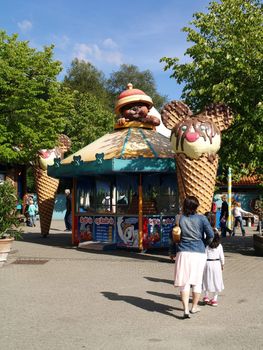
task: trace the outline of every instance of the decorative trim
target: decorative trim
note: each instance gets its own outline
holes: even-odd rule
[[[61,158],[54,158],[54,166],[57,168],[61,166]]]
[[[73,161],[71,163],[72,165],[77,166],[81,166],[83,164],[83,160],[81,160],[81,155],[77,156],[73,156]]]
[[[176,169],[176,164],[175,159],[171,158],[145,158],[142,157],[134,159],[120,159],[114,158],[110,160],[104,160],[99,167],[97,161],[76,163],[72,162],[71,164],[62,164],[58,167],[54,166],[48,166],[48,175],[56,178],[73,177],[88,175],[105,174],[109,174],[125,172],[130,173],[142,173],[146,172],[167,173],[174,173]]]
[[[117,122],[114,126],[115,131],[116,130],[118,129],[131,128],[144,128],[149,129],[156,130],[156,127],[151,124],[142,122],[134,121],[128,121],[130,122],[126,122],[122,125],[119,125]]]
[[[100,165],[103,163],[104,159],[104,153],[97,153],[95,154],[96,162],[99,166]]]
[[[151,144],[148,140],[147,138],[141,129],[139,129],[139,131],[147,145],[148,145],[155,157],[156,159],[158,156],[158,155],[154,149]]]
[[[130,127],[125,138],[121,152],[121,158],[123,157],[126,147],[128,140],[131,134],[131,130]]]

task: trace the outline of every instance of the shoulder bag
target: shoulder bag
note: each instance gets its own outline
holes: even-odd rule
[[[173,227],[172,232],[172,239],[174,243],[179,243],[181,239],[181,229],[179,225],[179,223],[181,215],[178,215],[176,219],[176,225]]]

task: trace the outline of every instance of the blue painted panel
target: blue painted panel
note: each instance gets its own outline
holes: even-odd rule
[[[55,199],[55,203],[54,208],[53,215],[52,219],[55,220],[64,220],[64,218],[66,210],[66,199],[65,194],[58,194]]]

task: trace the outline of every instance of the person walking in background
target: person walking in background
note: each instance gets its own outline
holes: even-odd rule
[[[183,206],[183,212],[178,223],[181,229],[181,239],[177,246],[176,258],[175,265],[174,286],[179,288],[184,311],[183,319],[190,318],[190,313],[194,314],[200,311],[198,304],[200,298],[202,287],[203,272],[206,261],[205,246],[205,240],[209,243],[213,240],[214,234],[213,230],[207,218],[203,215],[196,213],[199,203],[198,199],[193,196],[187,196],[184,201]],[[190,286],[192,286],[192,306],[190,312],[189,307]]]
[[[226,237],[226,233],[228,232],[231,237],[232,233],[232,230],[228,228],[227,224],[228,216],[228,208],[227,197],[228,196],[224,195],[220,198],[222,199],[222,203],[220,215],[220,223],[221,233],[222,237]]]
[[[66,198],[66,211],[64,219],[66,228],[65,231],[70,231],[72,230],[71,219],[70,221],[71,213],[71,208],[72,210],[71,203],[71,199],[72,201],[70,190],[68,189],[65,190]]]
[[[26,222],[27,226],[30,226],[30,221],[28,211],[29,204],[30,198],[33,198],[29,195],[29,191],[27,188],[27,192],[24,194],[22,202],[22,213],[25,217]]]
[[[28,209],[27,209],[29,220],[29,226],[33,227],[34,226],[35,228],[36,224],[36,218],[37,208],[32,197],[30,197],[29,202]]]
[[[220,243],[220,238],[219,233],[215,226],[216,221],[212,214],[214,213],[206,213],[208,220],[213,228],[214,232],[214,239],[206,248],[207,261],[204,269],[203,280],[202,288],[204,292],[203,303],[213,306],[218,306],[218,293],[224,289],[222,271],[224,267],[225,259],[222,245]]]
[[[254,216],[252,213],[246,211],[241,208],[241,204],[240,202],[234,201],[233,203],[233,207],[232,214],[233,212],[234,221],[233,234],[231,235],[235,236],[236,230],[236,226],[237,228],[239,223],[240,224],[241,232],[242,232],[242,236],[244,237],[246,233],[243,225],[242,214],[246,214]]]

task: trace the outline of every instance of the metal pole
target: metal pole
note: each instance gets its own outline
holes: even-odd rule
[[[232,205],[231,201],[232,197],[232,172],[230,166],[228,169],[228,223],[227,223],[229,228],[232,229]]]
[[[138,192],[139,196],[138,201],[139,199],[138,206],[138,216],[139,224],[138,222],[139,236],[139,249],[142,250],[143,248],[143,227],[142,223],[143,219],[143,200],[142,195],[143,197],[142,184],[142,174],[140,174],[139,177],[139,185]]]

